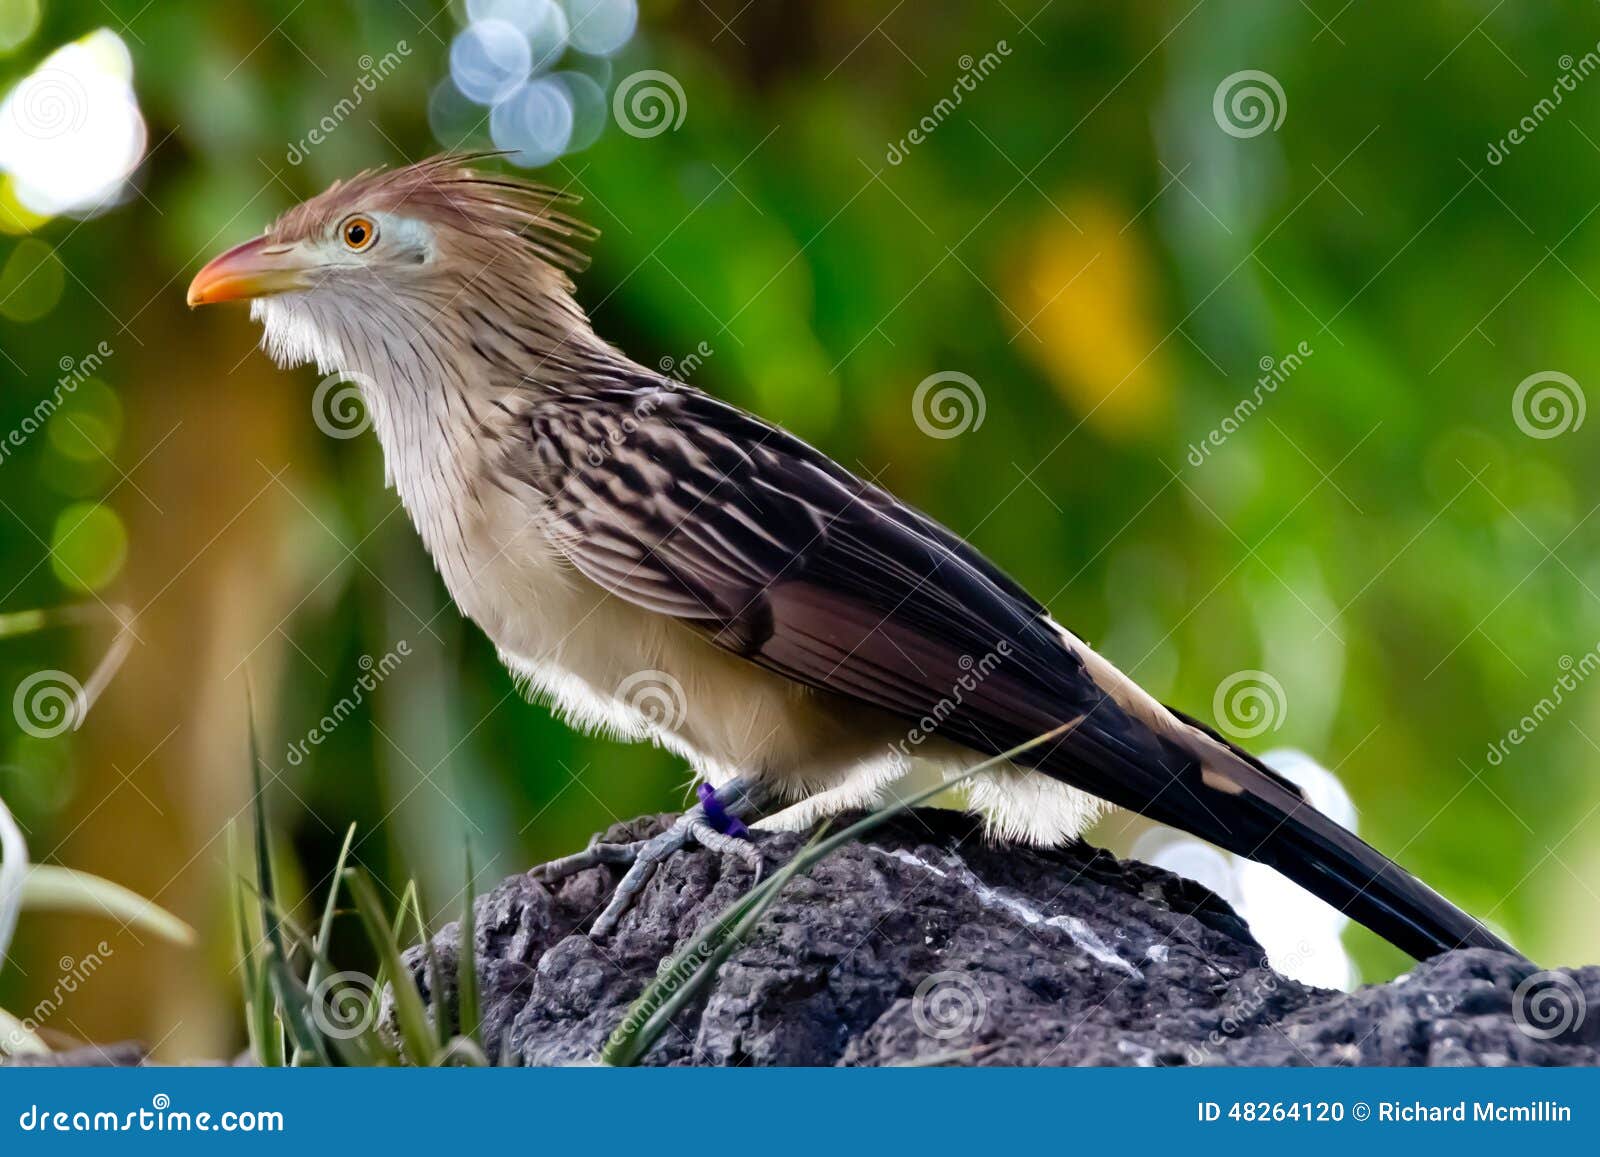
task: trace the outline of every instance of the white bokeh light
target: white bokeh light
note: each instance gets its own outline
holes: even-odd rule
[[[482,140],[485,127],[494,146],[511,151],[511,163],[526,168],[544,165],[585,149],[600,138],[613,113],[606,96],[611,82],[612,59],[638,31],[639,11],[636,0],[465,0],[466,26],[451,44],[449,83],[436,87],[429,98],[429,121],[436,137],[452,148]],[[488,118],[465,105],[489,108]]]
[[[550,69],[555,65],[566,51],[569,43],[569,25],[566,12],[551,0],[545,0],[545,10],[528,30],[534,74]]]
[[[572,105],[574,122],[571,139],[565,152],[574,153],[587,148],[599,138],[607,121],[609,111],[604,90],[598,82],[586,74],[572,70],[550,73],[548,80],[563,86]]]
[[[1267,954],[1270,963],[1278,972],[1317,987],[1350,990],[1360,979],[1341,941],[1348,917],[1269,867],[1226,853],[1187,834],[1165,827],[1155,827],[1140,835],[1129,855],[1205,885],[1235,907]],[[1313,805],[1350,831],[1356,831],[1357,815],[1351,799],[1336,776],[1302,751],[1280,748],[1262,756],[1264,763],[1301,787]]]
[[[471,100],[483,105],[493,105],[508,98],[530,76],[532,57],[528,39],[517,26],[504,20],[490,19],[475,22],[455,37],[450,50],[451,75],[458,89]]]
[[[637,26],[638,12],[636,0],[568,0],[571,29],[570,37],[573,47],[579,51],[596,56],[610,56],[620,50],[632,37]]]
[[[496,147],[513,151],[512,161],[520,166],[535,167],[549,163],[562,155],[571,141],[574,124],[572,100],[563,84],[548,78],[539,78],[527,83],[509,97],[495,105],[491,112],[490,133]]]
[[[504,21],[516,27],[527,35],[547,17],[547,9],[554,6],[554,0],[467,0],[466,11],[469,23],[488,20]]]
[[[133,62],[124,42],[109,29],[100,29],[55,51],[11,90],[0,104],[0,167],[12,176],[16,197],[25,207],[42,215],[92,212],[113,202],[143,155],[148,137],[132,86]]]

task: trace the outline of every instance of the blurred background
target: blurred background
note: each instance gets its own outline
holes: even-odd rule
[[[520,697],[480,632],[457,616],[384,479],[380,454],[351,398],[268,364],[245,310],[186,311],[183,290],[201,263],[340,176],[454,147],[503,146],[547,182],[574,190],[603,235],[580,289],[600,331],[635,356],[786,425],[965,534],[1155,694],[1286,760],[1372,841],[1550,966],[1600,960],[1600,679],[1600,462],[1584,391],[1599,381],[1600,15],[1579,5],[1354,1],[860,3],[855,0],[334,0],[0,0],[0,518],[0,789],[37,860],[94,871],[158,900],[201,931],[198,950],[172,949],[104,919],[27,913],[0,978],[0,1005],[21,1016],[58,988],[61,970],[105,942],[104,963],[40,1028],[52,1042],[144,1038],[166,1059],[229,1056],[243,1041],[228,899],[230,829],[250,816],[247,697],[252,693],[286,890],[315,912],[347,824],[359,824],[355,855],[396,890],[414,874],[430,910],[454,909],[470,842],[480,886],[577,847],[616,819],[684,806],[687,771],[658,751],[575,734]],[[1321,983],[1388,979],[1409,963],[1363,931],[1295,925],[1304,907],[1204,849],[1113,817],[1092,838],[1189,868],[1239,901],[1286,965],[1308,942]]]

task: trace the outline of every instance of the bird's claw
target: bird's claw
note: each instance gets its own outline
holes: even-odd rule
[[[695,842],[712,851],[738,858],[753,869],[757,883],[761,879],[763,863],[759,848],[749,838],[726,834],[715,829],[700,806],[696,806],[681,816],[668,829],[648,839],[627,843],[594,843],[583,851],[548,863],[534,870],[534,877],[549,885],[593,866],[627,864],[628,868],[609,901],[591,927],[591,936],[602,937],[610,935],[654,874],[660,863],[672,854]]]

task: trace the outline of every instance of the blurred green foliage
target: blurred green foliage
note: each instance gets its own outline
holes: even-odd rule
[[[643,140],[616,129],[540,174],[579,192],[602,237],[580,289],[600,331],[647,365],[707,348],[692,382],[790,427],[964,533],[1160,697],[1210,719],[1218,683],[1239,669],[1269,670],[1286,690],[1282,725],[1252,744],[1301,746],[1338,772],[1360,809],[1363,834],[1549,964],[1593,961],[1600,857],[1600,688],[1581,687],[1500,762],[1486,755],[1600,639],[1600,536],[1593,424],[1533,439],[1513,419],[1517,384],[1544,370],[1600,382],[1592,322],[1600,308],[1600,80],[1580,84],[1496,165],[1486,155],[1600,38],[1600,17],[1575,5],[1174,3],[860,4],[837,0],[644,3],[639,33],[613,70],[664,69],[688,95],[682,128]],[[452,910],[465,832],[486,881],[573,848],[614,819],[682,806],[687,771],[657,751],[579,735],[520,698],[482,635],[458,619],[384,481],[375,442],[325,438],[309,418],[314,375],[267,372],[241,319],[184,314],[181,291],[200,262],[338,177],[463,142],[435,140],[427,115],[460,14],[431,3],[39,0],[37,27],[12,45],[13,2],[0,3],[0,84],[9,85],[58,45],[105,25],[128,44],[151,149],[122,205],[89,220],[10,221],[0,244],[0,297],[24,286],[0,323],[0,429],[18,429],[61,373],[105,338],[117,351],[48,427],[0,461],[0,613],[80,601],[181,610],[188,600],[280,606],[284,622],[226,654],[172,651],[110,687],[100,707],[187,730],[159,749],[123,750],[96,726],[42,741],[0,719],[0,787],[40,854],[69,863],[86,816],[101,839],[152,805],[122,784],[170,785],[172,870],[203,881],[189,919],[226,944],[225,866],[206,843],[243,797],[246,766],[191,738],[220,703],[243,704],[240,664],[259,682],[276,824],[290,834],[314,911],[347,823],[360,825],[354,858],[393,883],[414,870],[441,911]],[[176,527],[224,479],[246,500],[292,463],[271,541],[239,541],[224,511],[196,545],[254,561],[221,577],[140,527]],[[982,424],[948,440],[927,437],[912,419],[912,391],[937,370],[970,374],[986,400]],[[1270,72],[1286,95],[1282,126],[1247,138],[1221,131],[1212,98],[1223,79],[1245,68]],[[85,628],[0,641],[0,689],[44,667],[87,672],[106,640]],[[350,88],[360,58],[407,40],[406,62],[298,166],[286,153]],[[413,654],[297,765],[271,756],[300,739],[401,639]],[[1312,352],[1198,465],[1194,450],[1302,342]],[[889,152],[1001,41],[1002,61],[893,164]],[[23,928],[19,971],[0,977],[0,1005],[24,1009],[56,949],[31,951]],[[1397,954],[1353,932],[1367,979],[1405,967]],[[182,814],[202,782],[235,802]],[[175,396],[206,405],[156,424]]]

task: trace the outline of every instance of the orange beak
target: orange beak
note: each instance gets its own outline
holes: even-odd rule
[[[192,308],[200,305],[254,298],[309,288],[313,285],[310,268],[292,246],[270,244],[266,237],[260,237],[230,249],[204,266],[191,283],[187,295],[187,304]]]

